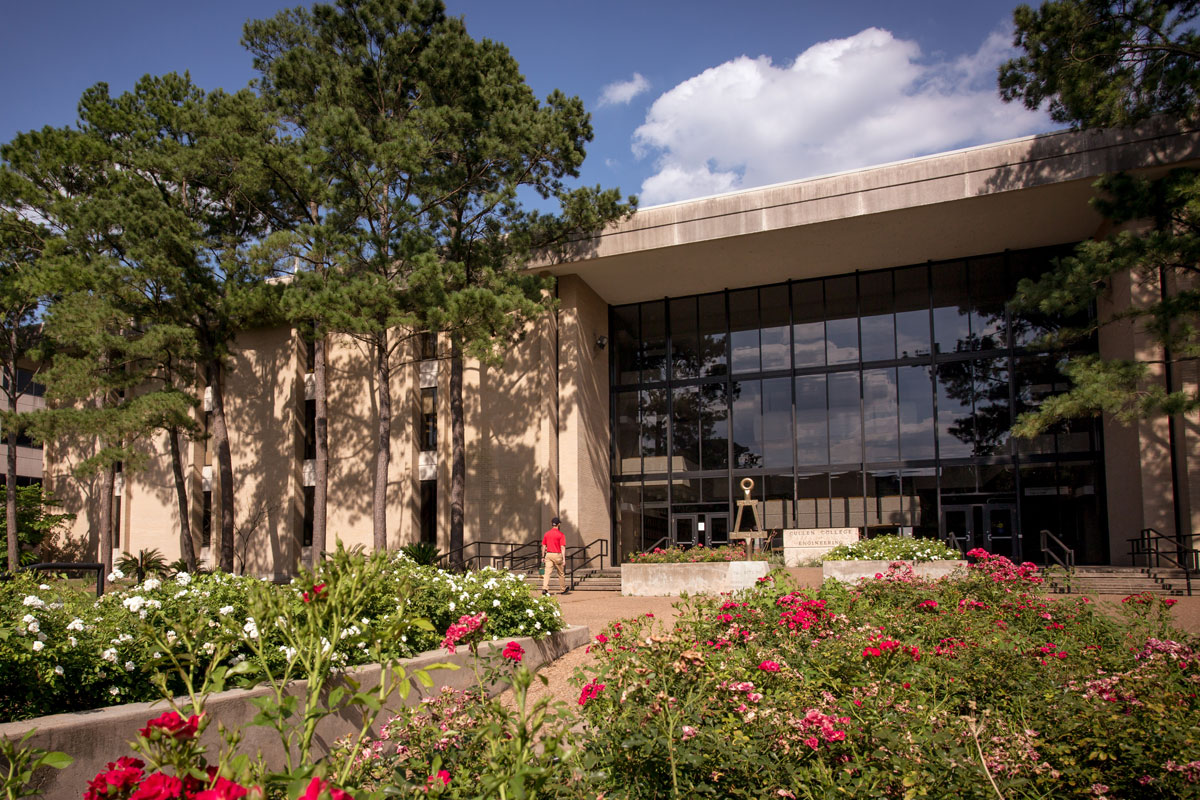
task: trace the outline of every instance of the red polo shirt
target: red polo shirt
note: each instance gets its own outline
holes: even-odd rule
[[[542,542],[547,552],[552,553],[562,553],[565,542],[565,536],[558,527],[553,527],[544,534]]]

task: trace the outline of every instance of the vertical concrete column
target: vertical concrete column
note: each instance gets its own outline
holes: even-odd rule
[[[559,392],[559,465],[562,490],[560,508],[569,537],[579,536],[579,545],[610,538],[611,524],[608,339],[608,305],[577,275],[568,275],[559,278],[558,388]],[[599,337],[604,337],[605,347],[598,346]]]

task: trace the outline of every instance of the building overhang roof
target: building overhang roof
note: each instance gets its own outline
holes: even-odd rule
[[[1007,141],[831,175],[694,200],[646,208],[577,247],[565,258],[531,262],[530,269],[557,275],[577,274],[610,305],[718,290],[1077,241],[1097,235],[1104,221],[1089,206],[1096,178],[1117,171],[1160,172],[1176,166],[1200,166],[1200,130],[1183,130],[1159,120],[1128,130],[1065,131]]]

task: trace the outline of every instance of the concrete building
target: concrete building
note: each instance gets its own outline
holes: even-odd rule
[[[41,483],[43,472],[43,454],[41,445],[23,433],[17,440],[17,485],[22,486]],[[19,397],[17,403],[17,412],[35,411],[44,407],[44,386],[36,380],[36,364],[18,361],[16,378]],[[7,464],[7,438],[0,429],[0,464]],[[0,392],[0,410],[8,410],[8,397],[6,392]],[[6,477],[3,470],[0,470],[0,486],[5,483]],[[3,379],[7,384],[7,373]]]
[[[1088,202],[1097,177],[1122,170],[1153,174],[1181,165],[1200,166],[1200,133],[1149,124],[1135,131],[1093,131],[1036,136],[839,174],[645,209],[593,239],[567,259],[529,267],[556,275],[559,311],[536,324],[500,370],[469,363],[465,381],[467,436],[466,541],[519,543],[533,539],[561,515],[569,542],[616,558],[659,542],[718,544],[728,540],[737,482],[752,476],[768,528],[842,527],[955,537],[1020,559],[1041,560],[1036,533],[1046,527],[1074,548],[1080,563],[1128,563],[1128,539],[1147,527],[1190,535],[1200,520],[1200,457],[1195,419],[1122,426],[1084,420],[1028,442],[1007,435],[1014,416],[1061,387],[1053,355],[1036,349],[1037,336],[1060,322],[1011,312],[1006,305],[1019,278],[1036,276],[1072,244],[1107,232]],[[253,573],[286,575],[302,554],[310,512],[306,350],[294,330],[258,330],[239,337],[228,387],[240,564]],[[449,507],[448,372],[437,343],[415,337],[396,367],[391,392],[401,399],[393,427],[388,546],[426,540],[446,547]],[[335,337],[331,347],[329,535],[353,545],[371,540],[372,378],[365,352],[350,338]],[[165,442],[154,442],[155,462],[123,483],[118,549],[158,547],[171,559],[178,551],[177,515]],[[65,447],[48,468],[56,493],[78,516],[77,536],[94,529],[92,488],[67,477],[69,453]],[[201,445],[192,451],[193,530],[212,531],[211,470]],[[1085,347],[1110,356],[1154,355],[1147,337],[1130,327],[1111,326]],[[1125,275],[1106,290],[1101,316],[1157,295],[1158,287]],[[1176,372],[1176,385],[1194,387],[1200,376],[1193,364]]]

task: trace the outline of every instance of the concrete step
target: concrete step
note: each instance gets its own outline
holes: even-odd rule
[[[1120,594],[1128,595],[1146,592],[1158,595],[1180,595],[1186,593],[1185,573],[1181,570],[1138,567],[1084,566],[1075,569],[1069,577],[1052,573],[1048,578],[1047,587],[1051,592],[1060,593]]]
[[[574,590],[579,591],[621,591],[621,574],[619,569],[614,568],[576,572]],[[525,573],[525,582],[532,588],[541,589],[543,576],[535,572]],[[552,576],[550,584],[552,590],[557,588],[557,576]]]

